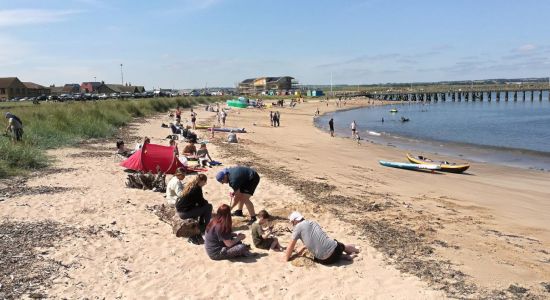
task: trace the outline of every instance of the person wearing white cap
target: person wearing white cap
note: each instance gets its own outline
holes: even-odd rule
[[[353,259],[359,251],[354,245],[346,245],[328,237],[319,224],[313,221],[305,220],[303,216],[299,212],[295,211],[288,217],[294,228],[292,234],[292,240],[287,248],[285,258],[288,262],[291,258],[297,241],[301,240],[304,245],[298,252],[297,255],[300,256],[307,248],[314,256],[314,261],[327,265],[335,263],[342,258],[349,260],[353,260]]]

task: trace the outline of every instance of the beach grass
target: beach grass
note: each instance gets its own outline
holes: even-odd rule
[[[7,135],[0,136],[0,178],[23,174],[27,172],[45,167],[50,163],[46,150],[75,144],[84,140],[95,138],[106,138],[114,136],[118,129],[136,118],[149,116],[158,113],[165,112],[178,106],[185,108],[198,104],[211,103],[228,99],[228,97],[177,97],[173,98],[162,98],[135,100],[111,100],[87,102],[45,103],[38,105],[9,105],[0,106],[4,113],[8,111],[19,117],[24,122],[24,133],[23,142],[13,143]]]

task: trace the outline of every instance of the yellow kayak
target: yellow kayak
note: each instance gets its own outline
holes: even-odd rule
[[[443,161],[439,162],[432,161],[432,160],[426,157],[422,156],[414,156],[409,153],[407,153],[407,159],[412,163],[418,164],[435,163],[440,164],[441,168],[440,171],[448,172],[453,173],[462,173],[467,170],[470,166],[469,164],[456,164]]]

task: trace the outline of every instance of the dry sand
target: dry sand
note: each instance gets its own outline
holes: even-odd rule
[[[49,286],[36,288],[38,294],[54,298],[159,299],[198,298],[335,298],[424,299],[452,297],[549,297],[542,282],[550,282],[550,217],[550,174],[484,164],[473,164],[470,175],[424,173],[385,168],[378,165],[378,159],[404,161],[404,153],[396,149],[368,143],[358,145],[349,139],[333,138],[312,126],[312,114],[318,106],[324,112],[335,109],[334,105],[312,102],[281,110],[281,128],[269,127],[269,110],[235,110],[229,113],[227,126],[247,127],[249,133],[239,135],[241,144],[231,145],[221,142],[225,135],[220,133],[209,147],[212,157],[228,166],[238,163],[255,166],[263,177],[253,200],[258,210],[263,208],[283,219],[293,210],[300,210],[307,218],[317,220],[333,238],[361,246],[363,251],[353,263],[329,267],[315,264],[305,258],[285,264],[282,254],[258,250],[260,257],[231,261],[210,261],[202,246],[196,246],[172,235],[169,226],[159,220],[148,208],[165,201],[160,193],[124,188],[126,173],[114,161],[112,144],[90,143],[80,147],[49,151],[56,161],[51,171],[41,172],[18,184],[27,186],[22,192],[0,201],[0,218],[4,220],[30,222],[54,220],[73,229],[47,245],[39,245],[36,257],[59,264]],[[168,120],[166,116],[157,116],[133,127],[131,133],[137,136],[151,136],[153,143],[167,144],[168,130],[159,126]],[[221,166],[208,171],[209,182],[205,187],[205,196],[215,207],[228,201],[229,188],[216,182],[214,176]],[[214,114],[198,110],[200,120],[211,123]],[[280,240],[286,245],[290,234],[281,230]],[[250,232],[243,226],[237,226],[246,235]],[[279,229],[288,226],[285,222],[279,221]],[[14,181],[5,181],[6,191]]]

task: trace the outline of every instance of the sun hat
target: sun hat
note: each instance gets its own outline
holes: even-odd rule
[[[294,221],[300,221],[304,219],[303,215],[300,213],[296,211],[295,211],[290,214],[289,219],[291,222]]]
[[[223,179],[228,172],[227,173],[227,169],[223,169],[222,171],[218,172],[216,176],[216,180],[221,183],[222,183]]]

